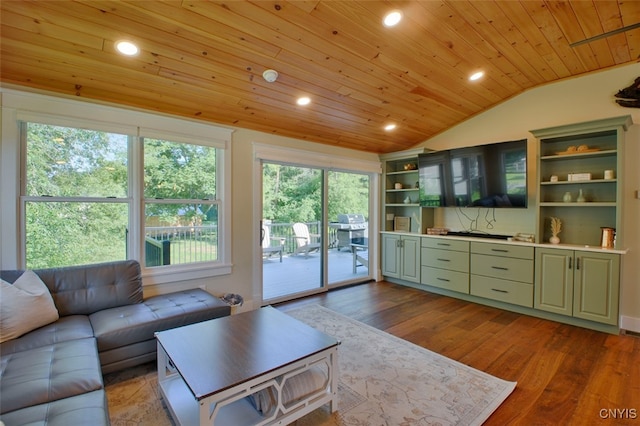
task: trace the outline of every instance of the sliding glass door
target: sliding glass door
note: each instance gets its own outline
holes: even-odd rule
[[[340,171],[263,161],[261,165],[262,181],[262,215],[260,223],[260,234],[262,262],[262,303],[270,303],[324,290],[329,287],[363,281],[370,277],[368,255],[370,204],[370,174]]]
[[[323,250],[323,199],[324,173],[322,169],[264,162],[262,166],[262,211],[261,236],[263,270],[263,300],[279,300],[320,289],[323,284],[322,276],[323,266],[322,256]]]
[[[328,285],[335,286],[369,277],[368,253],[369,249],[369,227],[370,179],[368,174],[334,171],[327,171],[327,187],[328,201],[327,205],[328,221],[328,242],[326,250]]]

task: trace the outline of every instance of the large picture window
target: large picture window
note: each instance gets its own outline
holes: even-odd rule
[[[24,121],[21,125],[24,157],[23,209],[25,264],[29,269],[67,266],[111,261],[131,258],[140,260],[146,268],[163,268],[220,261],[219,219],[221,203],[218,192],[220,161],[217,148],[195,144],[91,130]]]

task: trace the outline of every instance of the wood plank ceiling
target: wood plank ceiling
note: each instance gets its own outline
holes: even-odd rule
[[[611,33],[640,22],[640,2],[636,0],[528,1],[210,1],[188,0],[170,1],[24,1],[1,1],[0,81],[11,88],[15,85],[108,102],[353,149],[379,153],[401,150],[412,146],[527,89],[553,81],[638,61],[640,54],[640,28]],[[115,52],[114,42],[124,39],[136,42],[142,50],[136,57],[123,57]],[[394,28],[383,27],[382,16],[392,9],[402,10],[403,20]],[[272,84],[261,78],[265,69],[276,69],[280,76]],[[295,98],[305,95],[313,100],[306,108],[296,105]],[[470,83],[468,76],[479,69],[486,73],[483,79]],[[382,127],[391,122],[398,124],[396,130],[386,133]],[[571,44],[593,38],[575,47]],[[619,82],[621,88],[632,82]]]

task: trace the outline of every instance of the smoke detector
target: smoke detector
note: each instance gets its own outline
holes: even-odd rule
[[[276,81],[278,77],[278,72],[274,70],[270,69],[263,71],[263,77],[267,82],[271,83]]]

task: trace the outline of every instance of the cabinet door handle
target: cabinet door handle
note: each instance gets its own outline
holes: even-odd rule
[[[437,258],[438,261],[448,262],[450,261],[449,259]]]
[[[446,282],[450,282],[450,280],[448,279],[438,277],[437,280]]]
[[[510,250],[504,249],[498,249],[492,248],[491,251],[495,252],[508,253],[509,251]]]
[[[580,268],[580,257],[576,258],[576,270],[579,270]]]
[[[493,269],[500,270],[508,271],[508,268],[504,267],[492,266]]]
[[[572,269],[572,258],[570,257],[569,256],[568,269]]]
[[[509,293],[508,291],[500,289],[492,288],[491,289],[491,290],[496,292],[503,293]]]
[[[437,245],[442,246],[450,246],[450,244],[448,243],[437,243]]]

